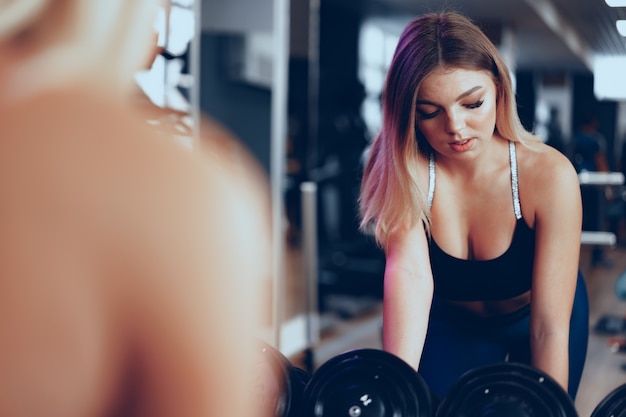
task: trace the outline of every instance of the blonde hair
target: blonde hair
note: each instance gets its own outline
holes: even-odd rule
[[[415,124],[415,102],[421,81],[434,70],[444,67],[486,71],[492,75],[497,90],[496,129],[502,137],[530,146],[541,141],[524,128],[519,118],[509,70],[496,48],[483,32],[469,19],[455,12],[423,14],[410,22],[401,35],[385,81],[382,99],[383,117],[382,129],[375,139],[364,171],[359,202],[361,218],[361,230],[367,233],[373,233],[378,244],[385,248],[390,235],[404,227],[409,227],[422,220],[429,231],[430,214],[425,191],[419,186],[417,166],[427,160],[429,151],[427,142]]]

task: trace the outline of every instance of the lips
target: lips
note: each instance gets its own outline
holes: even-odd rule
[[[464,139],[459,141],[451,142],[449,145],[451,149],[457,152],[464,152],[470,149],[473,143],[474,139],[475,138],[471,138],[467,139]]]
[[[452,144],[457,144],[462,145],[468,142],[474,138],[465,138],[467,139],[463,139],[456,141],[452,142]]]

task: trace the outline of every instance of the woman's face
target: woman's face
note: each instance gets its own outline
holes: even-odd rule
[[[456,68],[440,68],[431,73],[423,80],[417,96],[416,105],[416,125],[432,148],[441,155],[456,156],[474,153],[492,139],[494,133],[496,120],[496,86],[490,73],[483,71],[479,71]]]

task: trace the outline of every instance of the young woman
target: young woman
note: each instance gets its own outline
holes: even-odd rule
[[[266,180],[259,166],[227,132],[212,122],[203,127],[205,138],[192,150],[149,126],[143,109],[138,111],[133,76],[143,66],[153,50],[157,0],[19,0],[0,3],[0,277],[0,416],[183,416],[187,417],[265,415],[248,395],[258,384],[249,371],[255,364],[257,320],[261,313],[261,284],[269,283],[269,206]]]
[[[418,369],[432,389],[440,396],[466,371],[490,363],[507,360],[528,363],[548,373],[575,397],[586,354],[588,331],[588,308],[584,282],[578,273],[581,226],[581,198],[577,175],[569,160],[524,129],[519,120],[509,71],[494,45],[474,23],[456,12],[421,15],[409,23],[401,36],[387,76],[383,97],[383,127],[372,147],[363,178],[360,199],[363,230],[373,233],[386,254],[387,263],[384,280],[384,347]]]

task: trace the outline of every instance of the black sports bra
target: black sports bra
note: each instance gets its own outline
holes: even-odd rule
[[[457,301],[484,301],[505,300],[522,294],[531,289],[535,246],[535,231],[528,226],[522,217],[519,199],[516,152],[514,142],[509,142],[509,149],[514,210],[517,221],[510,246],[504,253],[496,258],[488,260],[467,260],[454,257],[443,251],[437,244],[434,238],[430,238],[429,245],[430,259],[434,282],[435,295],[440,298]],[[431,154],[429,164],[429,182],[428,203],[430,208],[434,196],[435,176],[435,167],[434,154]]]

